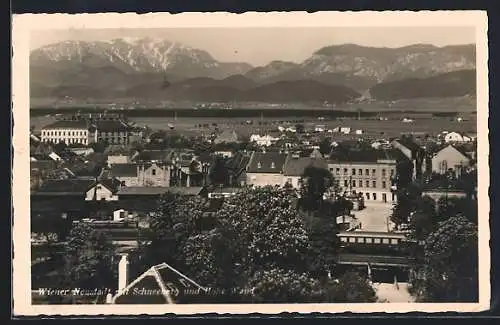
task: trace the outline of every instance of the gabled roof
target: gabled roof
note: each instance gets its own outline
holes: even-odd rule
[[[206,293],[208,289],[202,286],[176,269],[165,263],[163,263],[152,267],[130,283],[125,289],[114,297],[112,301],[115,304],[175,304],[178,297],[191,295],[198,290],[201,294]],[[141,289],[148,294],[136,294],[136,291],[141,293]]]
[[[413,139],[406,137],[402,137],[398,139],[393,140],[396,141],[413,152],[416,151],[423,150],[422,147],[417,144]]]
[[[302,157],[298,158],[294,158],[289,156],[286,162],[284,169],[284,176],[302,176],[306,168],[311,166],[319,168],[328,169],[328,164],[324,159],[318,158]]]
[[[114,132],[129,131],[133,128],[126,123],[120,120],[97,120],[92,123],[95,128],[96,126],[98,132]]]
[[[112,164],[110,168],[110,171],[113,177],[118,177],[116,178],[125,177],[137,177],[137,164],[133,163],[126,163],[124,164]]]
[[[99,181],[99,184],[101,184],[111,191],[112,193],[116,193],[119,190],[121,182],[119,180],[112,178],[104,178]]]
[[[282,153],[274,152],[264,152],[266,153],[258,152],[254,152],[251,157],[247,169],[247,173],[281,173],[283,170],[287,155]]]
[[[145,150],[141,152],[140,152],[138,156],[133,160],[137,161],[171,161],[173,157],[173,151],[169,150]]]

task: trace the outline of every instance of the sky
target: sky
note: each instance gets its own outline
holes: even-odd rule
[[[262,66],[274,60],[290,61],[299,63],[306,59],[315,51],[325,46],[351,43],[365,46],[382,47],[397,47],[420,43],[430,44],[440,46],[475,43],[475,27],[335,27],[263,28],[173,28],[151,29],[73,29],[33,31],[30,38],[30,46],[31,50],[53,43],[68,40],[95,41],[126,37],[154,37],[182,43],[189,46],[207,51],[217,60],[227,62],[246,62],[256,66]]]

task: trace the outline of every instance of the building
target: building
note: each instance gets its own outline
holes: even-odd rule
[[[77,144],[87,145],[93,142],[94,138],[89,128],[88,122],[84,120],[60,120],[48,125],[43,127],[41,131],[41,136],[42,142],[46,142],[57,143],[63,142],[67,144],[66,145],[79,143]]]
[[[425,170],[425,150],[419,145],[410,137],[401,137],[400,139],[396,139],[391,142],[392,147],[398,150],[412,162],[413,166],[413,179],[419,178]]]
[[[465,134],[457,132],[448,132],[444,137],[445,142],[448,143],[458,143],[469,142],[473,141],[472,137],[469,136]]]
[[[221,133],[217,135],[213,142],[216,144],[225,143],[234,143],[239,142],[239,138],[237,133],[235,132],[237,131],[225,129]]]
[[[97,120],[92,123],[90,129],[94,134],[94,138],[95,142],[105,142],[111,145],[128,145],[133,141],[133,137],[140,137],[140,131],[134,128],[125,122],[121,120]]]
[[[328,168],[341,189],[349,194],[359,194],[363,195],[366,202],[374,201],[387,203],[391,202],[395,202],[397,198],[394,192],[393,181],[396,176],[396,167],[397,161],[383,150],[371,151],[366,154],[352,154],[347,158],[334,158],[328,161]]]
[[[168,187],[170,184],[171,168],[170,164],[158,162],[142,162],[140,163],[133,163],[113,164],[110,168],[110,175],[120,181],[123,186],[157,187]]]
[[[454,145],[449,145],[437,151],[432,157],[431,160],[431,169],[433,173],[444,174],[450,170],[457,172],[462,168],[468,167],[471,160],[468,155],[458,149]]]
[[[257,186],[277,185],[281,186],[283,183],[283,170],[287,156],[286,154],[275,152],[253,152],[248,163],[246,171],[246,183],[250,185]]]
[[[119,181],[111,179],[103,179],[97,182],[96,182],[86,191],[85,196],[85,201],[114,201],[118,200],[117,192],[119,191],[120,185]]]
[[[297,189],[300,188],[301,183],[303,174],[307,167],[313,167],[322,168],[326,170],[328,169],[328,165],[325,159],[319,158],[304,157],[300,157],[289,155],[286,160],[283,175],[284,175],[282,184],[283,186],[288,184]]]
[[[272,137],[271,135],[259,136],[261,135],[254,134],[250,136],[250,142],[255,142],[257,145],[262,146],[270,146],[275,142],[279,140],[279,138]]]

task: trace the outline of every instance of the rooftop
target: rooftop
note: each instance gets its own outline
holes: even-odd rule
[[[307,167],[315,167],[319,168],[328,169],[328,165],[324,159],[304,157],[296,158],[289,156],[286,161],[284,169],[284,176],[303,176],[304,172]]]
[[[121,195],[161,195],[166,193],[169,189],[169,187],[123,187],[116,193],[120,196]]]
[[[136,177],[137,175],[137,164],[131,163],[128,163],[124,164],[112,164],[110,170],[112,176],[117,178],[122,177]]]
[[[88,189],[90,189],[95,182],[95,180],[85,179],[63,179],[61,180],[49,180],[45,181],[37,191],[36,194],[54,194],[56,193],[60,195],[67,194],[83,195]]]
[[[252,173],[281,173],[283,170],[287,155],[282,153],[274,152],[264,152],[266,153],[258,152],[254,152],[251,157],[248,166],[247,172]]]
[[[41,129],[47,130],[45,129],[88,129],[88,123],[84,120],[60,120],[45,126]]]

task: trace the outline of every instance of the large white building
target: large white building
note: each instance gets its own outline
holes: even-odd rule
[[[42,142],[49,142],[56,143],[65,142],[67,145],[79,143],[77,144],[87,145],[93,141],[92,136],[96,135],[90,133],[87,122],[83,120],[73,120],[69,121],[61,120],[46,126],[42,128],[41,134]]]

